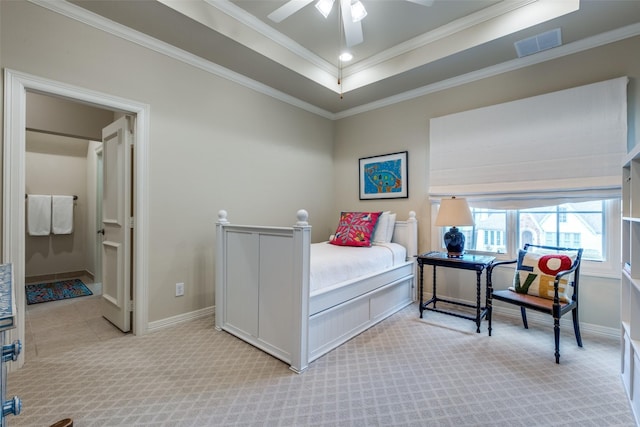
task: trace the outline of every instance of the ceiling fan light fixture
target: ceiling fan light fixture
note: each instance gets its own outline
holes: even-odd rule
[[[352,19],[354,23],[361,21],[363,18],[367,16],[367,12],[364,6],[361,1],[357,0],[351,4],[351,11]]]
[[[317,9],[324,17],[326,19],[331,11],[335,0],[319,0],[316,4],[315,6]]]

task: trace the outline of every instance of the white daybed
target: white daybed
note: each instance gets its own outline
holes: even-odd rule
[[[415,298],[415,256],[417,252],[417,221],[412,211],[406,221],[396,221],[391,241],[404,247],[402,259],[395,259],[395,265],[321,289],[311,291],[311,228],[306,211],[302,210],[297,213],[297,224],[292,227],[272,227],[229,224],[225,210],[218,213],[216,244],[216,295],[215,326],[217,330],[224,330],[289,364],[292,370],[299,373],[305,370],[309,363],[411,303]],[[371,248],[348,248],[366,254]]]

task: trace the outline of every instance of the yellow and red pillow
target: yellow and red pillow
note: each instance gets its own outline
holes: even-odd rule
[[[549,299],[554,299],[554,285],[555,277],[559,272],[569,270],[577,258],[577,253],[573,252],[553,253],[539,253],[520,250],[518,256],[518,260],[514,278],[512,290],[519,293],[533,295]],[[559,300],[562,302],[569,302],[573,294],[573,286],[574,274],[569,274],[560,279],[558,287]]]
[[[340,218],[338,226],[334,235],[331,239],[329,243],[340,246],[346,246],[367,247],[371,246],[372,240],[372,236],[379,218],[382,212],[342,212]]]

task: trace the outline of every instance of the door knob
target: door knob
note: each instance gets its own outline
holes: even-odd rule
[[[16,361],[22,349],[21,341],[17,340],[11,344],[2,346],[2,362],[12,361]]]
[[[10,415],[8,414],[19,415],[22,408],[22,403],[20,398],[16,396],[12,397],[14,398],[4,401],[2,407],[2,412],[3,416]]]

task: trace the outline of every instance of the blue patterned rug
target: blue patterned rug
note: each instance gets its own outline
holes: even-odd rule
[[[26,285],[26,291],[27,303],[28,305],[52,301],[79,297],[84,296],[92,295],[91,290],[79,279],[73,279],[71,280],[67,280],[48,283]]]

